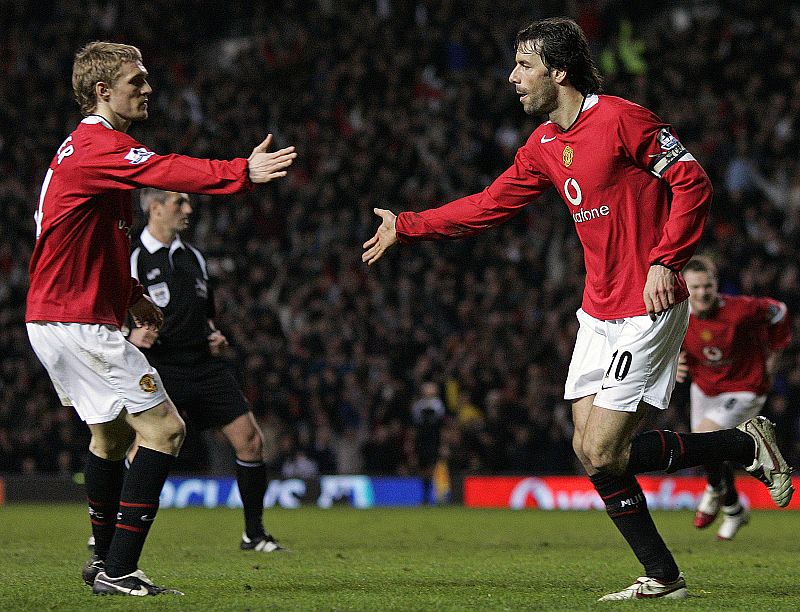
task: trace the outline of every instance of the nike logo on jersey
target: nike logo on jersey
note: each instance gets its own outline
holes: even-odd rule
[[[556,139],[556,136],[555,136],[548,138],[544,136],[542,136],[541,139],[541,144],[544,144],[552,141]]]

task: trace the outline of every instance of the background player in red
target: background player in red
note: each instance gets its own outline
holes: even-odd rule
[[[73,406],[92,431],[85,471],[86,488],[96,552],[84,568],[83,578],[99,594],[152,595],[168,591],[154,585],[137,566],[142,548],[157,511],[160,491],[184,437],[185,424],[167,396],[158,375],[138,349],[124,339],[120,330],[129,310],[136,325],[157,330],[164,318],[130,273],[131,190],[147,186],[184,192],[231,194],[283,176],[296,155],[291,147],[268,154],[271,135],[246,158],[218,161],[154,153],[126,134],[132,122],[147,119],[150,87],[139,50],[133,46],[94,41],[76,53],[72,76],[73,90],[85,118],[59,148],[45,176],[35,217],[36,240],[30,264],[30,284],[27,299],[26,321],[29,339],[64,404]],[[141,444],[127,475],[123,477],[123,458],[136,434]]]
[[[779,354],[791,341],[791,329],[786,304],[769,298],[722,295],[718,292],[716,267],[710,258],[698,256],[689,261],[683,271],[690,294],[690,320],[677,371],[677,382],[684,382],[690,375],[691,429],[695,432],[713,431],[736,426],[759,414],[764,405],[771,380],[772,370]],[[721,510],[724,518],[717,532],[717,539],[730,540],[749,519],[749,509],[741,505],[735,486],[732,465],[728,462],[705,465],[709,483],[698,506],[694,521],[695,528],[704,528],[711,524]]]
[[[476,234],[515,216],[537,196],[554,186],[568,205],[584,250],[586,281],[582,307],[577,313],[580,327],[566,382],[565,398],[573,401],[574,449],[607,507],[607,512],[644,567],[645,575],[625,590],[602,597],[607,600],[653,597],[681,598],[687,595],[684,577],[654,525],[635,474],[659,470],[673,471],[689,466],[729,460],[739,462],[765,482],[778,506],[788,504],[792,493],[790,471],[776,447],[773,425],[766,420],[751,420],[738,428],[694,435],[655,430],[632,436],[647,408],[666,409],[673,389],[680,345],[688,323],[687,289],[679,272],[694,252],[702,231],[713,191],[705,172],[681,144],[670,127],[646,109],[617,97],[598,95],[601,83],[582,31],[573,20],[558,18],[535,22],[517,34],[515,66],[509,77],[527,114],[548,115],[517,153],[513,165],[483,191],[419,213],[374,209],[382,221],[375,235],[364,244],[363,261],[373,265],[394,243],[457,238]]]

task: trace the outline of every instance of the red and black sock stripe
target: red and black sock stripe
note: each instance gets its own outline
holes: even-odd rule
[[[112,461],[98,457],[90,452],[87,458],[84,474],[86,486],[89,515],[92,527],[92,533],[95,543],[94,554],[102,559],[106,557],[114,534],[120,496],[124,478],[123,461]]]
[[[106,560],[106,574],[111,577],[119,577],[135,571],[148,533],[159,507],[159,497],[169,470],[175,458],[171,455],[146,448],[140,447],[127,473],[120,499],[115,531]]]

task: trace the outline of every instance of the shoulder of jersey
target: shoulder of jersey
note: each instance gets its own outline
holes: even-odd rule
[[[719,310],[729,316],[735,316],[741,313],[744,308],[745,312],[751,305],[755,305],[756,299],[750,296],[719,294],[720,303]]]
[[[749,303],[753,303],[759,299],[752,296],[740,295],[734,295],[724,294],[720,293],[720,298],[725,305],[737,305]]]

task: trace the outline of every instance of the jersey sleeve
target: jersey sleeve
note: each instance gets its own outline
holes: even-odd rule
[[[712,199],[712,187],[709,179],[702,167],[683,146],[670,126],[664,123],[654,114],[640,106],[631,104],[630,108],[620,116],[619,135],[624,147],[634,164],[648,171],[657,178],[666,182],[672,194],[669,216],[659,242],[649,253],[650,264],[661,264],[677,272],[682,269],[694,253],[701,237]]]
[[[114,189],[131,190],[143,187],[154,187],[162,190],[217,195],[230,194],[252,188],[249,178],[246,159],[240,158],[229,161],[202,159],[176,154],[160,155],[148,149],[126,134],[116,132],[108,142],[111,146],[93,147],[82,160],[81,167],[85,186],[92,194]]]
[[[758,315],[761,321],[768,324],[767,332],[768,346],[769,350],[774,352],[785,349],[790,343],[792,338],[791,319],[788,314],[787,306],[782,302],[768,298],[760,298],[758,301]]]
[[[552,186],[550,180],[535,167],[526,145],[516,153],[514,164],[510,167],[481,192],[452,201],[440,207],[419,212],[403,212],[398,215],[396,226],[398,239],[404,243],[426,240],[455,239],[478,234],[515,216],[536,197]]]

